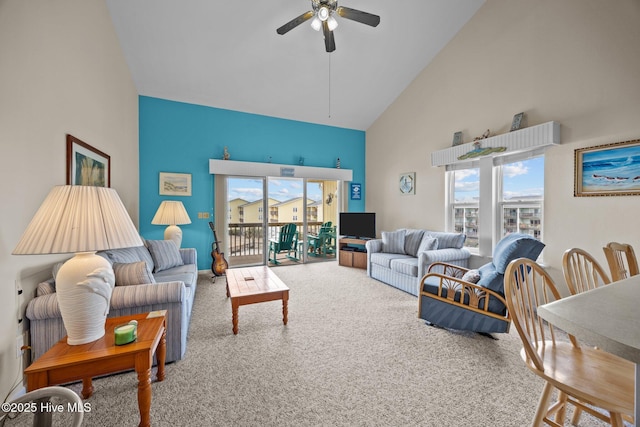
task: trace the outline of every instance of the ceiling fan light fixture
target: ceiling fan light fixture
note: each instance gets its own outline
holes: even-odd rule
[[[320,20],[316,15],[311,22],[311,27],[316,31],[320,31],[322,25]]]
[[[330,14],[330,13],[329,9],[325,6],[322,6],[318,9],[317,16],[321,21],[325,21],[329,18]]]
[[[337,20],[332,16],[329,16],[329,17],[327,20],[328,27],[330,31],[336,30],[334,29],[337,28],[338,24]]]

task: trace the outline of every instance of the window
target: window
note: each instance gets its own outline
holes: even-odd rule
[[[455,232],[461,232],[466,234],[465,246],[470,247],[478,247],[478,225],[479,203],[479,168],[465,169],[451,172],[453,184],[453,201],[452,205],[453,221],[453,228]]]
[[[448,167],[446,182],[448,190],[447,203],[447,230],[465,233],[467,237],[465,246],[479,251],[481,255],[489,256],[493,251],[492,245],[506,235],[515,232],[528,234],[537,239],[542,240],[544,188],[544,156],[537,152],[533,158],[534,153],[522,153],[508,156],[481,159],[468,164],[466,168],[462,165]]]
[[[298,212],[298,208],[297,207],[293,207],[293,212],[296,213]]]
[[[541,241],[542,236],[542,205],[544,197],[544,156],[500,165],[501,184],[500,199],[501,225],[499,238],[515,232],[528,234]]]

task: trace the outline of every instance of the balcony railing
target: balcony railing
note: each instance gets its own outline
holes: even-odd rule
[[[257,255],[262,255],[264,251],[263,223],[230,223],[228,236],[229,240],[229,250],[228,257],[241,257]],[[267,240],[277,238],[281,227],[288,223],[283,223],[269,222],[267,230]],[[318,232],[323,222],[307,222],[307,231],[312,234]],[[298,240],[302,243],[302,222],[296,222],[298,233]]]

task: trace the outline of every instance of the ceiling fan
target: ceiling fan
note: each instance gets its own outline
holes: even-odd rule
[[[311,0],[312,6],[312,10],[304,13],[280,27],[276,30],[278,34],[283,35],[308,20],[313,18],[311,25],[314,30],[319,31],[321,27],[324,33],[325,47],[327,52],[332,52],[336,49],[333,31],[339,24],[333,15],[337,14],[344,18],[375,27],[379,24],[380,20],[379,16],[358,10],[337,5],[337,0]]]

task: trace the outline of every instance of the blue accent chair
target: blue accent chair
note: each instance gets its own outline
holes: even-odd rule
[[[504,296],[504,274],[508,264],[515,259],[524,257],[535,261],[543,250],[545,245],[528,234],[514,233],[504,237],[495,247],[492,262],[485,264],[477,270],[473,270],[445,263],[433,263],[421,280],[420,288],[418,315],[430,324],[450,329],[465,330],[483,333],[505,333],[509,331],[511,320],[506,308],[506,302]]]

